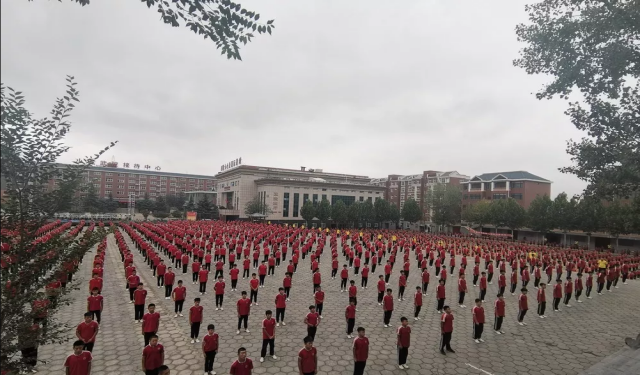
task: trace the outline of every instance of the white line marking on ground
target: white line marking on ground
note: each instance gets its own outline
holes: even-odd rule
[[[495,375],[491,373],[478,367],[472,365],[468,363],[466,363],[466,365],[471,367],[472,368],[480,371],[487,375]]]

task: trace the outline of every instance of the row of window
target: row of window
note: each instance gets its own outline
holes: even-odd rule
[[[465,200],[469,199],[470,200],[478,200],[482,199],[482,194],[467,194],[462,198]],[[507,199],[507,194],[499,193],[495,193],[492,198],[495,200],[502,199]],[[523,199],[523,194],[519,193],[513,193],[509,195],[512,199],[521,200]]]

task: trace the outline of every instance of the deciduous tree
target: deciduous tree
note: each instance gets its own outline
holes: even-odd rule
[[[197,218],[201,220],[207,219],[210,220],[217,220],[219,216],[219,211],[217,207],[210,200],[204,197],[199,201],[198,200],[195,210],[197,213]]]
[[[527,221],[530,228],[541,233],[544,237],[551,230],[555,228],[556,222],[554,215],[553,202],[547,195],[540,195],[532,200],[527,213]]]
[[[409,198],[404,204],[401,214],[402,218],[406,221],[413,223],[420,221],[423,217],[423,213],[419,205],[415,199]]]
[[[362,205],[361,209],[361,213],[362,221],[365,223],[370,223],[375,221],[375,212],[373,203],[369,200],[365,200]]]
[[[587,234],[587,247],[590,248],[590,238],[592,234],[597,232],[602,229],[604,221],[604,207],[600,199],[593,197],[585,197],[579,201],[577,208],[576,228]]]
[[[575,197],[569,200],[565,192],[558,194],[553,202],[553,212],[556,223],[556,227],[562,231],[563,235],[563,245],[567,246],[566,239],[566,233],[571,230],[575,229],[577,216],[577,206],[578,202]]]
[[[326,224],[329,219],[332,215],[332,209],[331,205],[327,199],[322,199],[321,201],[316,208],[316,214],[315,216],[319,219],[321,223],[325,223]]]
[[[334,222],[340,227],[346,224],[348,220],[347,212],[347,208],[345,204],[342,200],[338,200],[336,203],[331,206],[331,217]]]
[[[244,213],[247,215],[260,214],[266,217],[272,214],[273,212],[271,208],[267,203],[262,201],[257,194],[253,199],[246,203]]]
[[[316,208],[310,200],[306,200],[308,201],[305,201],[300,211],[301,217],[306,221],[307,225],[308,226],[313,220],[316,215]]]
[[[361,220],[362,212],[362,203],[358,202],[353,202],[347,209],[347,217],[348,221],[353,227],[357,227]]]
[[[375,220],[380,224],[384,222],[389,220],[390,216],[390,205],[388,201],[382,198],[375,200],[374,204],[374,208]]]
[[[437,225],[442,227],[459,223],[461,220],[461,203],[462,195],[460,189],[452,185],[437,184],[429,193],[427,197],[427,202],[428,206],[432,212],[432,221]]]

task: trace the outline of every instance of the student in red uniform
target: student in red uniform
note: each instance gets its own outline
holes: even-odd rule
[[[265,318],[262,322],[262,345],[260,362],[263,363],[267,352],[267,346],[269,346],[269,353],[275,361],[278,358],[275,354],[275,334],[276,320],[272,316],[272,311],[268,309],[265,313]]]
[[[144,314],[144,309],[146,301],[147,291],[143,287],[143,283],[139,283],[136,290],[134,292],[134,320],[140,324]]]
[[[196,297],[194,300],[194,304],[189,310],[189,322],[191,329],[190,333],[191,343],[195,343],[200,342],[198,338],[200,326],[203,318],[203,306],[200,305],[201,299]]]
[[[262,262],[262,264],[258,267],[259,283],[261,288],[264,288],[264,283],[267,273],[267,267],[266,262]]]
[[[575,282],[575,298],[578,303],[582,303],[581,299],[580,301],[580,297],[582,294],[583,288],[582,273],[579,272],[577,275],[577,278]]]
[[[593,287],[593,272],[589,272],[587,278],[585,286],[586,286],[586,290],[585,294],[588,300],[592,298],[590,295]]]
[[[287,324],[284,322],[286,306],[286,296],[284,288],[280,287],[278,293],[275,298],[276,314],[276,325],[280,327],[280,321],[284,327]]]
[[[437,307],[437,312],[442,313],[443,311],[445,301],[446,297],[446,291],[443,280],[439,280],[439,284],[436,289]]]
[[[524,318],[528,310],[528,303],[527,292],[528,292],[526,288],[522,288],[521,293],[519,297],[519,307],[518,320],[518,324],[522,326],[526,326],[528,324],[524,323]]]
[[[257,298],[258,300],[259,281],[257,277],[256,273],[252,273],[252,277],[250,281],[249,280],[250,288],[250,300],[253,302],[251,303],[257,305],[258,307],[258,303]]]
[[[353,338],[352,334],[354,329],[355,324],[356,312],[356,308],[353,300],[351,300],[346,308],[345,312],[345,316],[347,324],[347,338]]]
[[[223,304],[224,296],[224,292],[226,285],[224,281],[222,276],[219,276],[217,280],[218,280],[214,285],[216,310],[224,310],[222,304]]]
[[[494,324],[494,330],[496,334],[504,334],[504,332],[501,328],[505,315],[505,304],[504,297],[500,292],[497,296],[497,299],[494,305],[494,313],[495,317]]]
[[[142,371],[147,375],[158,375],[160,366],[164,364],[165,355],[164,351],[164,347],[158,343],[158,335],[152,335],[150,339],[150,343],[144,349],[142,353]]]
[[[506,287],[506,278],[505,271],[503,270],[501,270],[499,275],[498,280],[499,293],[504,295],[504,294]]]
[[[64,366],[66,370],[66,375],[90,375],[91,371],[92,356],[91,352],[83,350],[85,344],[82,340],[78,340],[73,343],[73,353],[67,357],[65,361]]]
[[[307,333],[309,338],[313,341],[315,337],[317,330],[318,325],[319,327],[320,321],[319,316],[315,310],[315,306],[311,305],[309,308],[309,313],[305,317],[304,322],[307,327]]]
[[[386,286],[386,284],[384,280],[383,275],[379,275],[379,280],[377,284],[378,296],[377,301],[378,299],[378,305],[382,305],[384,295]]]
[[[318,360],[317,351],[313,345],[314,337],[308,336],[304,338],[304,347],[299,351],[298,356],[298,369],[301,375],[313,375],[317,374],[318,368],[317,364]]]
[[[369,341],[365,334],[365,328],[359,326],[357,329],[358,336],[354,339],[352,348],[353,352],[354,364],[354,375],[364,375],[364,371],[366,366],[366,362],[368,358],[369,348]]]
[[[92,319],[96,319],[97,323],[100,324],[101,319],[101,315],[103,308],[103,296],[99,295],[99,290],[97,287],[92,289],[92,293],[87,299],[88,303],[87,304],[87,311],[92,314]]]
[[[243,274],[242,278],[245,279],[245,278],[249,278],[250,272],[250,260],[248,256],[245,256],[244,260],[243,261]]]
[[[559,305],[562,298],[562,281],[560,280],[556,280],[556,285],[554,286],[553,293],[553,307],[555,312],[559,312]]]
[[[571,278],[572,277],[567,277],[564,286],[564,305],[568,308],[572,307],[569,303],[572,297],[573,291],[573,282]]]
[[[98,290],[98,294],[100,294],[103,287],[103,279],[97,274],[93,274],[93,278],[89,281],[89,293],[91,294],[93,290],[93,289],[97,288]]]
[[[537,311],[540,318],[546,318],[545,312],[546,308],[546,284],[544,283],[539,283],[538,291],[537,293],[538,309]]]
[[[314,295],[314,301],[316,306],[316,310],[318,313],[320,319],[324,318],[322,316],[323,306],[325,295],[324,291],[322,291],[321,286],[318,286]]]
[[[394,301],[392,293],[392,289],[389,288],[385,291],[387,292],[383,299],[382,306],[382,307],[384,314],[383,319],[384,327],[389,327],[390,323],[390,320],[393,312],[394,306]]]
[[[199,289],[200,295],[206,294],[206,289],[208,278],[209,270],[205,268],[201,268],[198,273],[199,273]]]
[[[459,301],[459,307],[461,308],[465,308],[464,301],[466,293],[468,292],[467,287],[465,276],[464,274],[461,274],[458,281]],[[441,305],[444,306],[444,300]],[[440,308],[439,311],[440,313]]]
[[[187,294],[186,287],[183,286],[182,279],[178,281],[178,286],[173,290],[172,294],[172,298],[174,302],[174,314],[175,312],[174,318],[179,316],[181,317],[183,316],[182,312],[185,299]]]
[[[234,264],[232,268],[230,269],[229,273],[231,280],[231,291],[236,291],[238,279],[239,277],[239,269],[236,268],[238,267]]]
[[[423,295],[425,296],[427,295],[427,291],[430,279],[430,275],[427,269],[428,268],[423,268],[422,271],[422,287]]]
[[[484,302],[487,290],[487,281],[486,272],[482,272],[481,275],[479,283],[480,293],[480,298],[482,302]]]
[[[409,369],[409,366],[406,364],[410,345],[411,328],[408,323],[408,319],[405,317],[401,317],[401,326],[397,330],[397,340],[398,360],[398,364],[400,369]]]
[[[151,336],[156,335],[159,329],[160,315],[159,313],[155,311],[155,304],[152,303],[148,305],[148,313],[145,314],[142,319],[142,323],[141,332],[144,338],[145,346],[149,345],[150,340]]]
[[[246,333],[249,333],[248,326],[248,319],[250,314],[250,310],[251,302],[249,298],[247,298],[247,292],[242,290],[241,294],[241,298],[237,302],[238,326],[236,334],[240,334],[240,330],[243,325]]]
[[[207,334],[203,338],[202,348],[205,359],[204,372],[208,375],[214,374],[213,367],[219,344],[219,335],[215,331],[215,327],[212,323],[207,326]]]
[[[165,295],[165,299],[170,299],[172,294],[173,284],[175,280],[175,274],[172,269],[172,267],[168,267],[166,274],[164,276]]]
[[[287,301],[290,301],[290,292],[292,285],[292,274],[288,273],[285,273],[285,277],[283,280],[283,285],[285,292]]]
[[[192,280],[194,286],[198,281],[199,276],[199,272],[201,268],[201,264],[197,259],[191,264],[192,272]]]
[[[160,288],[165,285],[165,276],[167,269],[167,267],[163,260],[161,260],[156,268],[157,282],[157,287]]]
[[[231,366],[229,374],[232,375],[252,375],[253,365],[252,360],[249,358],[247,356],[246,348],[240,347],[237,352],[238,354],[238,358]]]
[[[356,285],[354,280],[351,280],[350,282],[350,286],[348,290],[349,301],[351,302],[352,301],[354,302],[354,306],[357,306],[357,295],[358,289]]]
[[[475,301],[475,305],[472,310],[473,322],[473,338],[476,343],[484,342],[482,335],[484,327],[485,319],[485,312],[482,303],[483,301],[478,297]]]
[[[421,310],[422,304],[423,303],[422,298],[423,297],[421,287],[417,286],[419,287],[416,287],[416,291],[414,294],[414,320],[419,320],[419,314]]]
[[[86,351],[92,352],[95,342],[96,337],[99,331],[99,324],[92,320],[92,314],[88,312],[84,314],[84,320],[77,326],[76,331],[76,337],[83,342],[83,350],[88,350]]]
[[[450,344],[451,338],[452,338],[453,326],[454,317],[449,306],[444,306],[443,308],[444,312],[441,317],[441,330],[440,353],[446,356],[445,347],[447,352],[455,353]]]
[[[140,281],[140,279],[135,270],[131,270],[131,274],[127,279],[127,287],[129,290],[130,302],[128,303],[133,303],[134,301],[134,293],[136,290]]]

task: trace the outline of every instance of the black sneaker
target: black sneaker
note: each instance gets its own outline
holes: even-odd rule
[[[447,349],[448,352],[454,353],[456,352],[452,349]]]
[[[441,349],[440,352],[442,355],[446,355],[446,352],[445,351]]]

